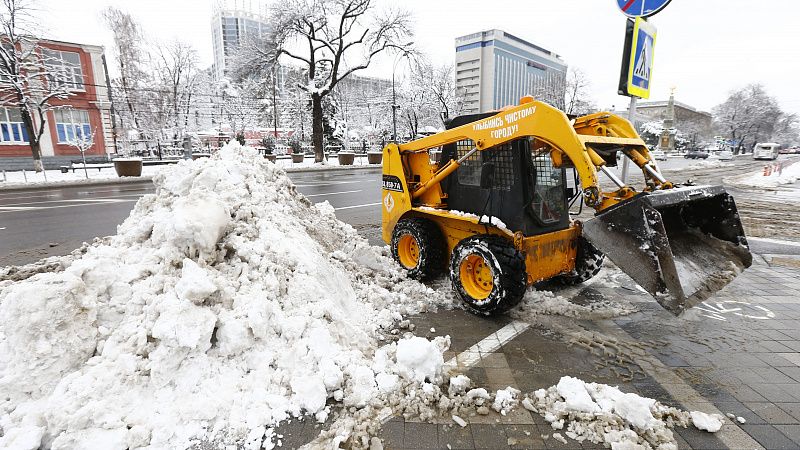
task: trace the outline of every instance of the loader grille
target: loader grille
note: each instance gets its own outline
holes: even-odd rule
[[[480,186],[481,170],[484,163],[490,162],[495,165],[494,176],[493,189],[510,190],[514,182],[514,171],[512,147],[513,143],[509,143],[475,153],[462,162],[461,166],[457,172],[459,183],[463,185],[476,186]],[[460,158],[474,148],[474,142],[471,140],[464,140],[456,142],[456,157]]]

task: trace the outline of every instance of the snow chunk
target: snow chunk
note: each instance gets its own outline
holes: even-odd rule
[[[503,415],[506,415],[511,410],[518,405],[519,401],[518,399],[520,391],[510,386],[505,389],[497,391],[495,397],[492,408]]]
[[[452,415],[452,420],[461,427],[466,427],[467,424],[465,420],[460,417],[456,415]]]
[[[400,370],[400,374],[408,379],[420,382],[427,381],[433,382],[441,376],[443,363],[444,364],[442,352],[434,341],[429,341],[424,338],[415,336],[410,338],[400,340],[397,345],[397,363]]]
[[[692,422],[698,429],[714,433],[721,429],[723,417],[715,414],[709,414],[698,411],[691,411],[690,414]]]
[[[457,395],[463,394],[469,388],[471,384],[471,380],[467,376],[463,375],[458,375],[455,377],[451,377],[449,381],[448,393],[451,397]]]
[[[180,299],[190,301],[196,304],[202,303],[210,294],[214,293],[217,289],[216,285],[210,280],[207,272],[190,259],[186,258],[183,261],[182,275],[175,287],[176,292]]]
[[[581,380],[567,376],[563,376],[557,385],[558,392],[565,400],[565,407],[574,411],[590,413],[598,411],[599,407],[590,396],[586,389],[586,384]]]

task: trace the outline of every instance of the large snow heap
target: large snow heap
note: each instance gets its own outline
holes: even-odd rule
[[[387,364],[375,364],[374,356],[383,332],[405,313],[417,311],[439,298],[435,292],[407,278],[380,249],[371,247],[351,227],[337,220],[330,204],[313,205],[298,192],[283,171],[259,157],[256,152],[233,143],[211,158],[177,164],[154,177],[156,193],[142,198],[114,237],[89,247],[85,254],[66,259],[64,271],[37,274],[21,281],[0,281],[0,445],[28,448],[177,448],[215,429],[233,430],[258,447],[269,425],[306,412],[321,421],[328,415],[327,399],[332,398],[346,406],[362,406],[377,388]]]

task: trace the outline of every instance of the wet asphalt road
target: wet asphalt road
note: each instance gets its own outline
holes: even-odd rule
[[[128,215],[139,197],[155,190],[150,181],[138,183],[107,185],[61,187],[8,191],[0,190],[0,266],[24,264],[49,256],[66,254],[86,241],[116,233],[116,228]],[[328,201],[336,210],[337,217],[353,226],[374,245],[380,245],[380,170],[370,169],[318,172],[297,172],[288,174],[301,192],[314,202]],[[796,224],[795,217],[800,214],[800,208],[786,206],[775,192],[755,195],[749,191],[729,185],[746,220],[746,226],[752,224],[750,235],[781,240],[782,236],[773,234],[773,230],[765,227],[779,225],[782,220]],[[766,163],[743,157],[726,163],[724,167],[694,168],[700,161],[675,158],[660,163],[667,177],[680,182],[691,177],[701,183],[721,183],[723,178],[751,172],[762,167]],[[751,239],[751,248],[756,253],[783,254],[800,254],[800,247],[756,239]],[[631,170],[630,182],[635,184],[641,175]],[[771,215],[770,210],[778,211],[768,220],[757,221],[763,216]],[[781,160],[798,158],[782,156]]]
[[[741,425],[729,424],[716,436],[692,429],[675,429],[678,448],[800,448],[800,303],[797,259],[760,259],[712,300],[677,319],[639,292],[629,279],[609,268],[585,285],[553,291],[576,305],[609,300],[626,300],[637,306],[639,313],[610,320],[585,318],[581,320],[553,315],[511,318],[510,314],[492,318],[478,317],[457,309],[432,312],[410,318],[420,336],[451,335],[452,345],[445,358],[475,360],[474,364],[457,367],[478,385],[494,390],[512,386],[527,392],[555,384],[563,374],[609,384],[678,407],[743,416],[747,422]],[[0,191],[0,265],[28,263],[47,255],[64,254],[89,239],[114,233],[139,197],[154,190],[145,182],[121,185]],[[597,446],[570,440],[564,445],[549,437],[554,431],[543,419],[520,408],[507,416],[494,414],[465,417],[469,424],[465,428],[453,427],[449,417],[437,418],[431,423],[393,417],[379,433],[387,449],[448,448],[601,448]],[[314,202],[329,201],[340,219],[351,224],[374,244],[380,244],[379,170],[290,173],[299,190]],[[744,159],[720,168],[686,169],[696,163],[679,159],[663,165],[681,170],[668,178],[691,176],[705,183],[755,170],[764,164]],[[314,438],[325,425],[297,419],[281,426],[284,448],[296,448]],[[746,203],[752,216],[775,212],[778,222],[784,214],[775,208],[797,209],[791,203],[765,202],[764,194],[734,187],[737,204]],[[756,237],[750,240],[754,253],[800,255],[800,246]],[[448,289],[447,279],[433,280],[431,288]],[[796,200],[790,188],[778,191]],[[771,230],[789,229],[781,224]],[[766,238],[782,239],[779,233]]]
[[[0,190],[0,266],[26,264],[48,256],[67,254],[85,242],[91,242],[94,238],[115,234],[117,226],[127,217],[138,199],[144,195],[155,191],[151,181],[136,183],[104,185],[59,187],[8,191]],[[290,174],[298,189],[313,202],[328,201],[336,210],[337,216],[371,238],[373,244],[379,244],[380,212],[378,208],[380,184],[380,169],[364,169],[350,171],[302,172]]]

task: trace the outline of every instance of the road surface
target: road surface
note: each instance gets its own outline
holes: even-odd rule
[[[138,198],[145,194],[155,192],[150,181],[120,185],[60,187],[17,191],[0,191],[0,266],[29,263],[48,256],[65,254],[94,238],[115,234],[116,228],[127,216]],[[314,202],[328,201],[336,210],[337,217],[353,226],[374,245],[380,245],[380,171],[372,170],[305,172],[290,173],[290,177],[297,186],[298,190]],[[728,186],[736,198],[748,236],[778,239],[800,239],[800,232],[796,225],[800,220],[800,208],[795,207],[800,198],[788,203],[786,198],[781,197],[786,191],[755,191],[733,186]],[[723,178],[758,170],[766,163],[743,157],[716,167],[697,167],[700,161],[672,158],[660,164],[666,176],[678,182],[690,179],[698,183],[720,184]],[[753,240],[752,247],[754,252],[796,254],[799,247],[767,244]],[[630,181],[634,186],[642,180],[640,172],[631,170]],[[794,160],[799,158],[782,156],[781,160]]]

